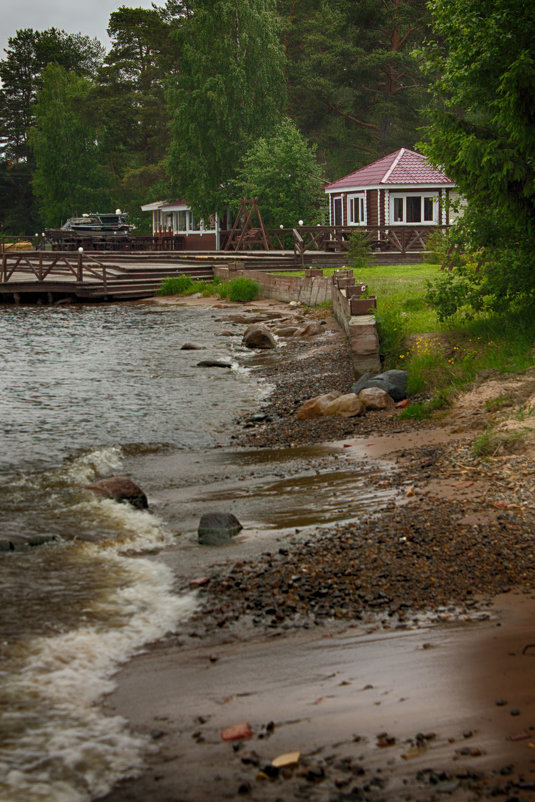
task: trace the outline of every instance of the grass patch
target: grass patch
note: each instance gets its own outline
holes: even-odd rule
[[[510,396],[503,395],[490,399],[485,400],[485,410],[490,413],[496,412],[500,410],[515,405],[513,400]]]
[[[477,436],[473,442],[472,447],[472,451],[475,456],[483,459],[497,456],[503,454],[515,454],[522,453],[525,443],[526,433],[534,431],[529,429],[528,430],[511,433],[496,432],[489,428],[487,431]]]

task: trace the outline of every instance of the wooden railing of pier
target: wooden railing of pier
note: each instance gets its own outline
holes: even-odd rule
[[[62,278],[81,283],[86,279],[95,279],[102,283],[106,290],[109,267],[87,254],[79,252],[67,253],[39,252],[4,252],[1,258],[0,283],[6,283],[22,275],[33,275],[38,282],[44,282],[51,274],[56,278]]]

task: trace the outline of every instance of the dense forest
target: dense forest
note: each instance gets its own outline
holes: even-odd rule
[[[335,179],[401,146],[413,147],[420,137],[427,87],[433,76],[422,73],[416,53],[430,34],[430,13],[424,0],[170,0],[151,9],[120,7],[110,15],[108,32],[112,44],[108,53],[98,40],[57,30],[20,29],[10,38],[0,69],[0,231],[21,234],[60,224],[70,215],[93,210],[127,209],[141,232],[149,225],[148,217],[139,211],[140,204],[171,197],[185,199],[201,216],[228,208],[239,196],[254,194],[266,198],[264,206],[278,205],[281,214],[295,202],[294,216],[314,222],[323,181]],[[284,179],[288,185],[286,198],[279,198]]]

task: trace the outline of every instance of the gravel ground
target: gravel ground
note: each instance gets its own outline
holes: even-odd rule
[[[423,614],[447,619],[454,615],[482,615],[488,598],[517,586],[533,587],[535,579],[533,464],[528,455],[507,455],[487,461],[475,458],[467,436],[441,446],[406,449],[396,454],[397,471],[374,479],[382,487],[398,487],[402,503],[393,503],[377,517],[347,523],[317,532],[303,542],[301,536],[276,553],[268,553],[253,562],[241,562],[218,574],[202,590],[205,601],[201,619],[210,630],[227,629],[247,619],[256,626],[272,628],[307,627],[340,620],[365,621],[373,617],[388,627],[405,627]],[[299,341],[290,343],[290,357],[269,366],[262,372],[274,388],[263,410],[269,418],[259,426],[243,430],[236,437],[240,445],[260,447],[338,440],[363,434],[398,433],[439,426],[440,422],[403,421],[396,413],[369,413],[363,418],[296,421],[295,411],[304,400],[333,389],[347,393],[353,380],[348,350],[344,342],[333,342],[326,351],[318,351],[317,343]],[[447,482],[464,490],[462,498],[442,498],[426,493],[429,485]],[[476,434],[485,424],[480,415],[469,416],[463,411],[464,429],[474,424]]]
[[[397,416],[369,410],[365,416],[345,419],[336,417],[328,417],[310,420],[296,420],[295,413],[300,405],[310,398],[333,391],[348,393],[355,380],[349,350],[345,342],[332,343],[326,350],[316,353],[313,341],[296,340],[285,345],[285,359],[269,365],[262,370],[263,378],[274,388],[267,402],[260,411],[268,416],[268,422],[255,428],[249,428],[233,438],[239,445],[261,448],[293,444],[297,445],[338,440],[353,436],[400,431],[408,431],[428,425],[401,419]]]

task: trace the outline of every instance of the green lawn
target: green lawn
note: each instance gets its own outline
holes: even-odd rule
[[[440,273],[440,265],[416,264],[417,265],[380,266],[354,269],[356,281],[367,285],[369,294],[377,296],[377,310],[379,317],[391,312],[398,312],[404,319],[404,329],[407,335],[441,330],[444,326],[440,324],[435,312],[426,303],[424,299],[427,281],[433,280]],[[324,274],[332,273],[332,270],[325,270]]]

